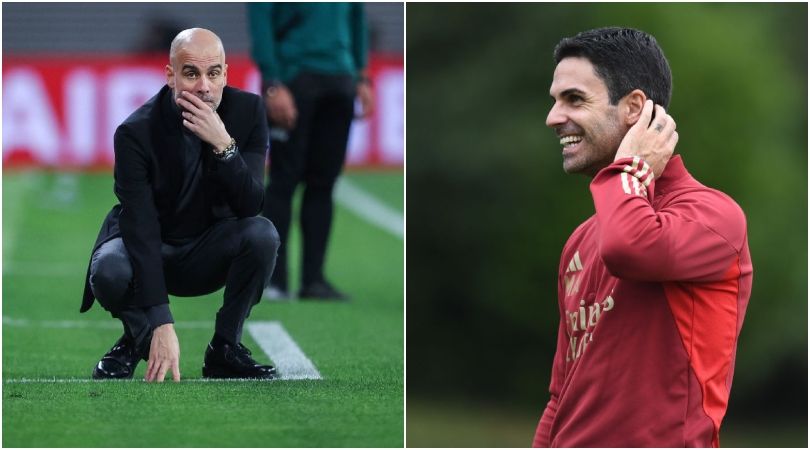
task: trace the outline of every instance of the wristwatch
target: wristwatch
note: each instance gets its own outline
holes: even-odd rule
[[[229,145],[225,149],[220,152],[214,151],[214,156],[220,160],[226,161],[232,158],[236,154],[237,148],[235,139],[231,138]]]

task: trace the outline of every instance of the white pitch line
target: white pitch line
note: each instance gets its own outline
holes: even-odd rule
[[[377,199],[355,185],[344,177],[337,182],[335,195],[338,202],[365,220],[402,239],[404,235],[404,219],[401,213],[382,203]]]
[[[261,348],[272,361],[278,371],[280,380],[322,379],[321,375],[310,359],[306,356],[297,344],[278,321],[257,321],[246,324],[248,331]],[[114,320],[107,321],[71,320],[31,320],[3,316],[3,326],[18,327],[30,327],[68,329],[90,328],[109,329],[121,329],[121,324]],[[211,329],[215,326],[213,321],[178,321],[173,325],[179,329]],[[58,382],[86,382],[95,380],[83,379],[21,379],[4,380],[5,383]],[[185,381],[210,381],[207,379],[191,379]]]
[[[124,383],[143,382],[143,379],[106,379],[98,380],[87,378],[16,378],[3,380],[4,384],[14,384],[59,383]],[[283,380],[285,378],[281,377],[276,379],[246,379],[242,378],[226,379],[193,378],[187,379],[181,379],[181,382],[194,382],[209,383],[232,382],[271,382]],[[172,379],[168,378],[165,382],[170,383]]]
[[[255,322],[247,324],[248,331],[254,339],[275,364],[277,370],[281,375],[281,379],[322,379],[321,375],[317,369],[279,322]]]

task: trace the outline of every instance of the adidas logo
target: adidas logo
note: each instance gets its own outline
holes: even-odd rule
[[[567,268],[566,273],[581,271],[583,268],[578,251],[576,251],[574,255],[570,261],[568,265],[568,270]]]
[[[583,269],[578,250],[577,250],[569,263],[566,271],[564,277],[566,296],[571,295],[578,292],[581,280],[581,272]]]

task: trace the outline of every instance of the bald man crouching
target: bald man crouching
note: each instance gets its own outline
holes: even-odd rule
[[[266,281],[273,270],[280,238],[272,222],[258,215],[262,211],[264,186],[263,177],[268,135],[262,98],[227,86],[227,68],[222,42],[212,31],[196,28],[180,32],[171,44],[169,63],[166,67],[167,85],[123,122],[114,134],[115,167],[114,191],[119,201],[106,216],[95,244],[89,264],[81,312],[86,312],[96,300],[123,324],[124,334],[98,363],[91,374],[96,379],[131,378],[140,359],[149,360],[144,380],[162,382],[170,371],[173,379],[179,381],[179,345],[169,307],[168,294],[184,297],[205,295],[225,287],[223,304],[216,315],[214,335],[204,354],[203,378],[275,378],[275,368],[257,363],[241,342],[244,321],[261,296]]]

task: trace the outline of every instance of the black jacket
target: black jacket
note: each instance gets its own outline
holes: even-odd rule
[[[264,193],[264,170],[268,139],[268,131],[263,101],[259,96],[226,86],[217,112],[223,121],[228,132],[236,141],[239,150],[236,156],[227,161],[221,161],[214,157],[210,146],[203,142],[202,149],[203,176],[199,188],[205,192],[198,196],[200,207],[178,215],[178,200],[184,180],[183,126],[170,89],[165,85],[159,93],[130,115],[117,129],[114,136],[115,168],[115,193],[120,203],[114,206],[103,222],[91,255],[105,242],[120,236],[130,256],[134,277],[133,306],[144,307],[168,303],[168,295],[164,279],[161,249],[162,242],[195,237],[181,235],[191,229],[202,231],[216,221],[226,218],[255,216],[262,211]],[[94,296],[90,288],[88,264],[81,312],[87,311],[93,304]]]

